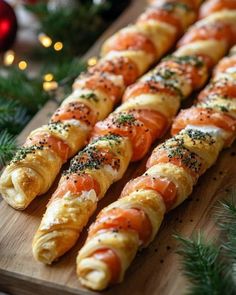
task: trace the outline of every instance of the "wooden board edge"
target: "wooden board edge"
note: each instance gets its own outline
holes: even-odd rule
[[[54,295],[63,293],[63,295],[77,295],[92,294],[88,290],[84,289],[82,294],[79,289],[75,289],[70,287],[64,286],[57,284],[38,279],[32,277],[10,272],[2,269],[0,269],[0,289],[1,291],[10,293],[12,295],[30,295],[34,294],[41,295]],[[14,278],[14,284],[11,282]]]

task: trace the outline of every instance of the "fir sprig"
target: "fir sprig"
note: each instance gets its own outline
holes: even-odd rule
[[[221,230],[223,234],[223,238],[225,242],[223,243],[222,247],[223,251],[223,255],[227,261],[228,264],[231,265],[232,273],[235,278],[236,276],[236,222],[236,202],[235,204],[236,190],[232,190],[229,196],[229,200],[225,200],[220,202],[221,206],[217,211],[215,215],[216,215],[217,219],[217,223]]]
[[[42,80],[38,78],[30,78],[26,73],[19,70],[15,68],[11,68],[7,71],[6,75],[2,75],[0,78],[0,96],[6,100],[11,100],[19,102],[23,107],[27,108],[30,112],[34,113],[40,109],[45,103],[49,98],[49,94],[43,90],[42,84]]]
[[[230,271],[231,270],[228,264],[221,259],[221,250],[211,242],[206,243],[204,237],[199,233],[196,237],[191,239],[185,238],[179,235],[175,235],[175,238],[179,241],[180,247],[177,253],[181,255],[183,259],[182,266],[183,264],[183,271],[186,277],[190,280],[191,284],[187,294],[192,295],[220,295],[225,294],[227,289],[227,295],[234,295],[234,287]]]
[[[61,5],[58,3],[53,9],[47,1],[41,0],[36,3],[25,5],[27,9],[35,14],[38,18],[40,22],[39,33],[42,32],[48,35],[54,42],[59,41],[63,42],[63,49],[56,54],[52,47],[46,49],[39,50],[38,54],[45,57],[49,61],[57,62],[72,56],[82,55],[93,43],[99,36],[109,25],[123,10],[129,4],[130,0],[106,0],[102,1],[84,0],[78,0],[74,1],[68,5]]]
[[[10,133],[14,135],[18,134],[24,127],[31,117],[28,113],[27,109],[23,107],[18,103],[14,101],[10,100],[4,100],[6,99],[0,97],[0,130],[6,130]]]
[[[3,167],[6,163],[6,162],[10,160],[16,151],[17,149],[15,138],[14,136],[10,134],[5,130],[1,132],[0,133],[0,167]]]
[[[87,1],[75,1],[75,5],[68,5],[64,7],[59,6],[55,9],[51,9],[45,1],[40,1],[33,5],[26,5],[27,9],[34,13],[40,19],[40,31],[45,33],[54,40],[63,42],[64,46],[62,51],[58,53],[61,58],[72,55],[82,54],[91,46],[94,41],[109,24],[102,18],[102,13],[108,10],[110,7],[107,2],[99,4],[96,4],[92,1],[85,0]],[[51,57],[54,58],[58,58],[55,54],[52,48]]]

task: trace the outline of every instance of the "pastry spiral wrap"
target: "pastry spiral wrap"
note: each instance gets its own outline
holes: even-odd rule
[[[121,281],[125,272],[131,261],[123,260],[123,255],[126,249],[127,240],[124,238],[124,243],[120,242],[121,236],[131,238],[129,253],[134,257],[139,248],[146,247],[154,237],[159,228],[165,213],[182,203],[192,192],[193,186],[204,172],[215,163],[220,151],[228,144],[228,140],[236,137],[236,119],[233,107],[229,104],[227,112],[222,98],[236,106],[236,55],[223,59],[215,69],[213,78],[209,85],[200,93],[197,104],[191,108],[181,112],[188,112],[193,108],[209,109],[220,116],[216,119],[212,116],[202,116],[201,111],[194,117],[190,115],[186,118],[187,124],[183,124],[183,113],[179,114],[173,124],[172,132],[174,136],[155,148],[147,163],[147,170],[143,175],[127,183],[122,192],[121,197],[100,212],[95,222],[91,225],[86,243],[79,252],[77,259],[77,272],[81,282],[84,286],[96,290],[102,290],[112,283],[116,283]],[[220,117],[227,114],[230,125],[219,125]],[[201,104],[213,100],[217,101],[217,106],[213,104],[209,107]],[[133,238],[136,234],[136,243],[133,242]],[[152,199],[152,202],[146,203],[147,199]],[[222,102],[222,110],[218,108]],[[236,47],[231,52],[235,54]],[[118,236],[118,244],[115,243]]]
[[[196,18],[196,9],[191,7],[188,3],[181,6],[175,5],[183,0],[176,1],[167,6],[169,0],[165,0],[161,4],[146,10],[135,23],[120,31],[106,41],[103,46],[101,52],[102,57],[97,65],[88,69],[86,73],[80,75],[74,83],[72,94],[64,100],[61,105],[52,116],[48,125],[39,128],[31,133],[28,137],[25,144],[16,155],[11,163],[7,166],[0,179],[0,191],[4,199],[15,209],[25,209],[35,197],[46,192],[52,184],[62,165],[72,156],[85,145],[92,128],[97,121],[105,118],[112,110],[114,106],[120,99],[126,87],[132,83],[140,76],[155,62],[169,50],[177,39]],[[194,0],[198,5],[202,0]]]
[[[80,207],[80,212],[74,220],[74,224],[80,225],[75,232],[75,236],[79,237],[79,233],[86,224],[89,217],[93,214],[98,200],[103,197],[106,191],[111,184],[121,178],[126,169],[121,169],[122,173],[117,174],[115,169],[112,165],[116,162],[116,157],[112,156],[110,150],[103,149],[98,151],[97,156],[102,158],[97,159],[93,152],[82,158],[80,155],[91,149],[94,145],[93,140],[97,143],[107,141],[109,146],[113,146],[114,137],[116,137],[118,146],[125,142],[129,142],[126,147],[126,151],[128,155],[124,160],[127,168],[129,162],[141,159],[149,149],[153,141],[163,135],[178,110],[181,100],[185,98],[194,90],[203,86],[208,76],[209,61],[211,58],[211,64],[215,62],[218,53],[218,61],[228,48],[227,35],[224,41],[224,50],[220,47],[211,53],[211,45],[207,51],[206,47],[210,46],[208,40],[194,41],[195,42],[201,43],[200,54],[195,53],[187,55],[187,50],[183,56],[178,52],[184,47],[189,47],[189,43],[185,44],[173,55],[163,60],[154,70],[147,74],[125,92],[123,104],[110,114],[108,118],[103,121],[97,123],[93,131],[91,142],[72,162],[71,167],[66,173],[69,176],[75,173],[80,177],[81,173],[87,175],[93,173],[93,179],[97,181],[100,188],[100,192],[97,199],[94,202],[94,206],[89,210],[84,202],[84,208]],[[59,211],[51,210],[55,202],[54,195],[48,206],[44,217],[33,242],[33,251],[36,259],[45,263],[50,263],[64,253],[57,251],[52,246],[50,251],[48,246],[38,242],[43,239],[43,235],[50,236],[50,232],[53,232],[51,243],[55,240],[55,236],[54,223],[58,224],[58,220],[63,219],[63,213],[65,209],[66,219],[71,220],[66,212],[70,209],[70,204],[65,205],[68,196],[73,192],[76,199],[80,199],[82,194],[81,191],[89,191],[94,187],[79,187],[78,190],[70,188],[70,179],[68,179],[68,185],[65,181],[60,182],[55,194],[56,196],[60,191],[61,203],[61,208]],[[66,244],[68,250],[73,244],[64,236],[60,236],[60,245]],[[46,230],[42,230],[42,226],[48,217],[52,222],[51,226]],[[51,251],[50,259],[46,260],[41,254],[44,250],[47,247],[47,252]],[[102,174],[105,165],[109,167],[106,175]],[[225,21],[227,24],[227,14],[225,14]],[[58,226],[58,232],[60,235],[60,227]],[[86,215],[86,220],[81,216]],[[196,25],[197,30],[200,25]],[[90,169],[84,168],[89,166]],[[220,22],[217,18],[216,22]],[[202,53],[204,48],[204,55]]]

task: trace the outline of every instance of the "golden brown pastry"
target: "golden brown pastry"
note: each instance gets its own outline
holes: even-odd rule
[[[155,148],[147,163],[147,170],[143,175],[129,182],[123,190],[120,198],[101,211],[89,229],[88,237],[77,258],[77,272],[82,285],[94,290],[101,290],[112,284],[121,282],[127,269],[140,248],[145,247],[151,242],[158,230],[166,212],[181,204],[191,193],[193,186],[204,172],[215,163],[220,151],[236,137],[236,118],[230,103],[226,108],[225,100],[229,102],[236,100],[236,55],[223,59],[216,68],[214,72],[214,77],[208,86],[200,93],[198,102],[195,106],[180,112],[173,124],[172,132],[174,136]],[[208,102],[216,101],[209,108]],[[208,110],[212,113],[207,115]]]
[[[67,97],[51,118],[49,124],[34,131],[29,135],[24,145],[7,167],[0,179],[0,191],[4,199],[15,209],[25,209],[35,197],[46,192],[52,184],[62,165],[72,156],[85,145],[92,128],[97,121],[105,118],[112,110],[114,106],[120,99],[126,87],[131,84],[172,47],[175,41],[196,18],[196,12],[201,0],[183,1],[184,0],[174,1],[165,0],[155,6],[148,8],[139,18],[136,23],[121,30],[105,42],[101,51],[102,58],[96,65],[77,78],[73,86],[73,93]],[[197,7],[191,5],[193,1]]]
[[[96,124],[93,131],[91,143],[73,159],[69,169],[62,178],[48,206],[33,242],[33,251],[36,259],[49,264],[70,249],[78,238],[81,231],[96,208],[98,202],[104,195],[111,184],[121,178],[130,161],[135,161],[140,159],[146,154],[154,140],[161,137],[168,128],[180,105],[181,100],[185,98],[196,89],[202,87],[208,76],[208,70],[226,51],[230,44],[226,35],[224,40],[214,41],[220,43],[224,42],[224,50],[215,51],[212,59],[211,47],[208,40],[202,40],[200,35],[200,41],[194,39],[189,42],[201,44],[198,54],[196,49],[194,54],[189,54],[181,55],[179,51],[190,46],[186,42],[172,55],[166,58],[152,71],[126,90],[123,100],[123,104],[110,114],[108,118]],[[182,195],[190,193],[193,182],[186,172],[181,179],[187,186],[182,186],[179,198],[181,202]],[[174,169],[172,165],[164,165],[160,173],[165,173]],[[173,172],[174,182],[178,182],[179,173]],[[112,153],[116,147],[122,150],[120,154]],[[197,31],[202,29],[199,23],[194,26]],[[87,198],[91,204],[91,191],[93,198],[93,203],[89,208]],[[94,143],[101,148],[94,150]],[[193,35],[194,28],[186,36]],[[186,137],[186,147],[190,144]],[[210,25],[212,27],[212,18],[209,19]],[[224,23],[228,19],[226,13]],[[73,186],[72,179],[76,182]],[[201,53],[204,47],[204,54]],[[215,23],[219,23],[218,18]],[[105,146],[103,141],[107,142]],[[69,233],[67,238],[68,229]]]

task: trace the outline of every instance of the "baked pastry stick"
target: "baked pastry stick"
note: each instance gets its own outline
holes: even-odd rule
[[[0,191],[4,199],[15,209],[25,209],[35,197],[44,193],[50,188],[63,163],[64,163],[85,145],[92,128],[97,121],[105,118],[112,110],[114,106],[120,99],[126,87],[132,83],[148,69],[153,63],[158,61],[173,45],[177,39],[196,18],[197,8],[202,0],[184,0],[172,1],[166,0],[155,6],[147,9],[140,17],[136,23],[121,30],[105,42],[101,51],[101,58],[97,65],[91,68],[85,73],[79,76],[74,83],[72,94],[64,100],[62,104],[52,116],[49,123],[31,132],[25,143],[5,170],[0,179]]]
[[[222,149],[235,139],[236,135],[236,55],[221,60],[215,71],[213,80],[201,94],[196,105],[180,113],[174,121],[172,132],[174,136],[155,148],[147,163],[147,170],[143,175],[127,183],[122,192],[120,198],[101,211],[89,229],[88,237],[77,258],[77,272],[81,283],[85,286],[94,290],[101,290],[114,283],[121,282],[127,269],[140,248],[147,247],[157,233],[163,220],[165,213],[182,203],[190,194],[200,175],[213,165]],[[192,110],[196,111],[193,116]]]
[[[215,64],[227,50],[229,44],[227,36],[222,40],[214,40],[214,34],[209,35],[210,40],[196,40],[184,45],[173,55],[164,60],[153,70],[126,91],[123,104],[105,120],[97,123],[94,129],[91,143],[72,160],[69,170],[65,171],[51,200],[33,241],[33,253],[35,258],[41,262],[49,264],[70,249],[79,237],[81,231],[96,208],[98,202],[104,195],[111,184],[122,177],[130,161],[139,160],[145,155],[153,141],[164,133],[179,108],[181,100],[185,98],[194,90],[202,86],[208,77],[207,69],[210,64]],[[205,27],[212,26],[216,23],[221,22],[221,14],[216,14],[203,23]],[[232,19],[236,20],[236,13],[224,12],[224,23],[228,26]],[[195,27],[197,31],[203,29],[198,23]],[[189,33],[194,36],[194,28]],[[198,44],[195,49],[194,43]]]
[[[199,18],[204,18],[211,14],[220,10],[225,9],[235,10],[236,8],[236,0],[223,0],[225,1],[219,0],[214,0],[212,1],[207,1],[202,4],[200,11]]]

